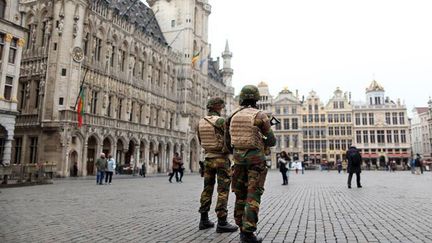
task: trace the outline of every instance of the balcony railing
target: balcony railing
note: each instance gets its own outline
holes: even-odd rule
[[[18,115],[16,118],[16,126],[20,127],[23,126],[35,126],[39,125],[39,123],[38,114],[21,114],[23,115]]]
[[[129,131],[137,133],[146,133],[164,136],[177,137],[185,137],[185,132],[170,129],[151,126],[128,121],[120,120],[104,116],[89,114],[84,114],[83,119],[83,123],[86,125],[97,126],[109,128],[117,128],[117,129]],[[68,110],[60,111],[60,120],[67,122],[77,123],[77,112]]]

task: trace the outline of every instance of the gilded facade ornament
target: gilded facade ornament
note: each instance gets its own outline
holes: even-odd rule
[[[13,35],[8,33],[7,33],[5,37],[5,42],[11,42],[13,38]]]
[[[21,38],[17,41],[19,42],[17,43],[19,47],[23,47],[25,43],[25,40]]]

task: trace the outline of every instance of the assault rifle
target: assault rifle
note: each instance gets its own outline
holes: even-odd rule
[[[204,177],[204,162],[203,161],[199,161],[200,170],[199,168],[199,170],[201,177]]]

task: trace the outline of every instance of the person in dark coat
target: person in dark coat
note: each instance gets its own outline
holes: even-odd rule
[[[359,151],[355,146],[351,146],[347,152],[346,157],[348,161],[348,165],[347,170],[349,174],[348,179],[348,188],[351,188],[351,182],[354,172],[356,175],[357,187],[360,188],[362,187],[360,182],[360,178],[361,168],[362,159],[361,155]]]
[[[288,185],[288,178],[287,174],[289,166],[290,160],[290,159],[285,151],[282,151],[279,158],[278,157],[279,169],[282,175],[283,180],[283,184],[281,185]]]

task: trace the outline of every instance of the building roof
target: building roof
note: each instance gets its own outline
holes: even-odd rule
[[[258,84],[258,87],[268,87],[268,84],[266,82],[262,81]]]
[[[152,37],[156,40],[163,44],[167,44],[166,40],[158,23],[154,13],[152,9],[148,7],[142,2],[139,0],[103,0],[108,3],[110,8],[113,9],[116,14],[121,15],[130,23],[135,25],[137,29],[141,29],[145,33]],[[98,2],[98,0],[91,1],[94,3]]]
[[[367,92],[380,91],[384,91],[384,88],[379,84],[378,83],[376,80],[373,80],[369,87],[367,88],[366,89]]]
[[[415,107],[414,109],[417,113],[418,114],[427,113],[428,111],[428,107]]]

